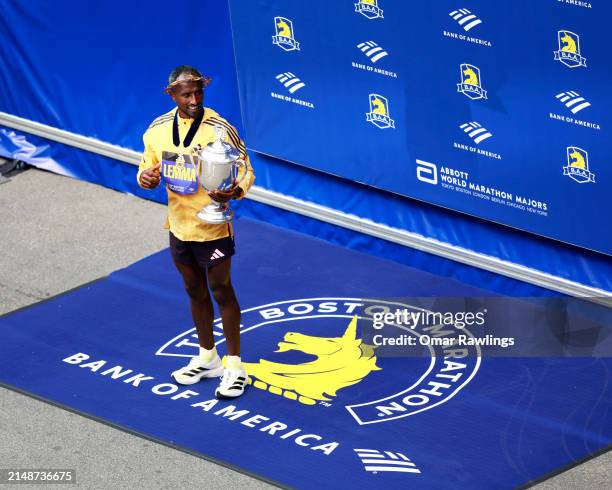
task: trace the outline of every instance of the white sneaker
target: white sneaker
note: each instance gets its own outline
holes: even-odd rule
[[[234,398],[243,394],[248,383],[248,377],[246,371],[243,369],[229,369],[225,368],[220,384],[216,390],[215,394],[216,398],[221,399]]]
[[[192,358],[188,365],[171,373],[172,378],[179,384],[184,385],[192,385],[204,378],[220,377],[224,371],[221,360],[218,355],[213,360],[207,363],[203,362],[198,356]]]

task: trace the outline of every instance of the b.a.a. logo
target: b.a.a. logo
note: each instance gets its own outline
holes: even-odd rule
[[[395,121],[389,116],[389,102],[387,98],[379,94],[374,94],[369,94],[369,105],[370,109],[368,113],[366,113],[366,120],[370,122],[381,129],[391,128],[395,128]]]
[[[589,170],[589,165],[588,154],[584,149],[572,146],[567,148],[567,166],[563,166],[564,175],[569,177],[579,183],[584,183],[595,182],[595,174]]]
[[[571,68],[582,67],[586,67],[586,58],[581,56],[580,43],[579,35],[570,31],[564,30],[560,30],[558,33],[558,50],[554,52],[554,59]]]
[[[360,0],[354,4],[355,8],[355,12],[359,13],[369,19],[383,18],[383,11],[378,5],[378,0]]]
[[[275,34],[272,38],[274,44],[286,51],[300,50],[300,43],[295,38],[293,25],[292,21],[287,18],[277,16],[274,18]]]
[[[476,346],[461,348],[438,345],[425,347],[416,345],[422,354],[399,359],[377,356],[375,347],[363,342],[358,322],[370,320],[375,312],[401,308],[419,312],[423,309],[395,302],[377,301],[376,305],[370,305],[357,298],[312,298],[278,302],[247,309],[242,312],[241,338],[243,362],[253,385],[244,397],[265,398],[272,397],[295,410],[331,410],[337,416],[350,416],[360,425],[384,422],[414,415],[449,401],[467,385],[477,372],[480,364],[480,349]],[[157,351],[158,356],[192,357],[198,353],[198,344],[195,329],[190,329],[170,340]],[[423,336],[451,338],[460,331],[438,325],[413,329],[408,334],[417,338]],[[215,322],[214,332],[218,348],[224,343],[221,320]],[[466,328],[459,333],[469,334]]]
[[[474,65],[468,64],[460,64],[460,76],[461,82],[457,84],[458,92],[462,93],[473,100],[482,99],[487,99],[487,91],[483,89],[481,80],[480,69]]]

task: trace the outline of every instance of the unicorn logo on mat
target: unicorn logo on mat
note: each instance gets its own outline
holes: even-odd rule
[[[245,399],[267,401],[271,411],[290,407],[296,419],[306,412],[323,410],[349,417],[359,425],[378,424],[416,415],[450,401],[470,382],[480,368],[480,347],[473,345],[460,349],[440,345],[425,347],[418,345],[401,348],[416,354],[406,365],[391,362],[372,335],[372,316],[377,312],[386,312],[398,308],[413,312],[427,311],[408,303],[381,300],[371,301],[350,297],[315,297],[286,300],[254,306],[241,311],[241,335],[254,340],[252,354],[245,353],[243,363],[252,382]],[[171,364],[178,365],[197,354],[199,349],[196,328],[188,328],[169,339],[157,351],[155,355],[184,358]],[[398,333],[418,339],[425,334],[450,338],[460,334],[473,337],[467,328],[441,330],[438,326],[426,331],[424,325]],[[224,347],[222,318],[217,318],[212,326],[218,349]],[[397,327],[386,325],[392,331]]]
[[[273,362],[263,359],[256,363],[243,363],[251,378],[251,382],[254,387],[295,400],[307,405],[313,405],[320,401],[331,401],[336,395],[338,390],[358,383],[373,371],[381,369],[377,366],[373,348],[356,337],[357,316],[354,316],[342,337],[317,337],[289,331],[278,344],[278,353],[294,350],[317,356],[315,360],[299,364],[289,364]]]

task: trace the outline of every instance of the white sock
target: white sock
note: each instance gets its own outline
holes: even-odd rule
[[[204,362],[209,362],[213,360],[217,355],[216,347],[215,346],[210,350],[208,350],[200,346],[199,349],[199,358]]]
[[[227,356],[226,357],[226,368],[234,370],[238,370],[242,368],[241,360],[241,356],[233,356],[229,355]]]

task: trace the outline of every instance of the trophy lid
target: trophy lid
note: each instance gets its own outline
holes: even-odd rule
[[[203,160],[211,160],[219,162],[227,162],[236,160],[240,157],[238,150],[224,140],[227,135],[227,131],[225,127],[218,125],[214,127],[215,135],[215,140],[199,151],[198,156]]]

